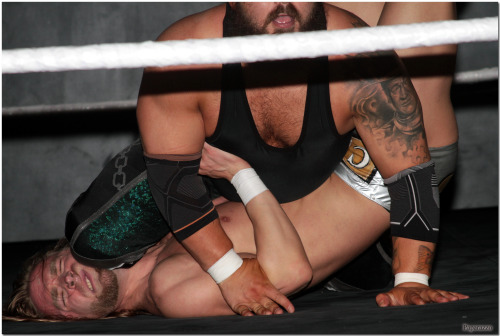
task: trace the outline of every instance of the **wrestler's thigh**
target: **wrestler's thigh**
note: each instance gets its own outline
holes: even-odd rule
[[[294,224],[300,236],[313,270],[313,281],[311,285],[316,284],[332,273],[346,264],[370,246],[383,232],[389,228],[389,212],[376,203],[363,196],[343,182],[337,175],[333,174],[328,183],[323,185],[318,191],[318,197],[310,200],[306,207],[298,211],[294,210],[290,212]]]

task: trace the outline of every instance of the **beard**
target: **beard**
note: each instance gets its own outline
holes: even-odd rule
[[[228,27],[227,36],[243,36],[267,34],[266,27],[279,16],[279,14],[285,14],[291,16],[294,20],[300,24],[300,32],[314,31],[319,30],[326,29],[326,19],[323,6],[321,3],[314,3],[311,13],[308,17],[304,17],[300,14],[292,3],[288,3],[287,5],[279,4],[266,18],[263,25],[259,26],[254,22],[253,18],[249,17],[242,7],[240,3],[236,3],[234,11],[230,6],[227,6],[226,17]],[[284,33],[291,32],[290,30],[282,29],[278,29],[275,33]]]
[[[118,283],[116,275],[112,271],[105,269],[95,269],[99,275],[99,280],[103,286],[103,291],[101,295],[97,298],[97,302],[93,303],[91,307],[91,311],[99,316],[103,317],[113,312],[116,306],[118,298]]]

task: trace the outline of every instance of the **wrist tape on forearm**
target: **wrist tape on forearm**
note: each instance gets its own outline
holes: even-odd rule
[[[265,185],[261,180],[253,168],[247,168],[239,171],[234,175],[231,181],[242,201],[245,206],[249,202],[255,197],[268,189]]]
[[[402,283],[411,282],[423,284],[428,286],[429,284],[428,279],[429,281],[429,277],[425,274],[419,273],[411,273],[401,272],[403,273],[399,273],[395,274],[394,287]]]
[[[243,262],[242,258],[231,248],[228,252],[209,268],[207,271],[216,283],[218,284],[224,281],[240,268]]]
[[[434,170],[434,163],[430,161],[402,171],[384,181],[387,186],[391,199],[391,211],[390,215],[391,231],[392,235],[394,236],[436,243],[438,238],[440,217],[439,204],[439,193]]]

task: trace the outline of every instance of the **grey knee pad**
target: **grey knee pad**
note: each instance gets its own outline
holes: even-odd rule
[[[455,172],[458,154],[458,142],[445,146],[429,148],[430,155],[432,160],[435,164],[435,171],[440,192],[442,192],[445,187]]]
[[[389,193],[391,197],[391,212],[390,216],[391,224],[391,233],[394,236],[429,242],[437,242],[439,230],[440,213],[439,208],[439,194],[434,169],[434,163],[430,161],[423,164],[406,169],[389,178],[384,180],[388,187]]]

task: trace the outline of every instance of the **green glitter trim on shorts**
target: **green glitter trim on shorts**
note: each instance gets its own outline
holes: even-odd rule
[[[144,179],[126,193],[100,216],[84,229],[77,241],[75,245],[75,250],[88,250],[84,255],[88,258],[105,259],[118,257],[128,253],[136,251],[148,244],[152,244],[158,241],[166,235],[170,230],[157,207],[151,193],[146,179]]]

